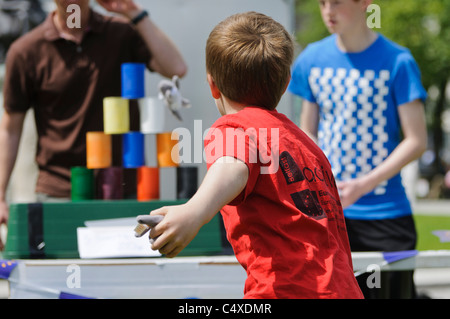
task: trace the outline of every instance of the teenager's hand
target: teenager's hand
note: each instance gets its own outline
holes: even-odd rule
[[[340,198],[341,204],[343,209],[353,204],[366,193],[367,185],[365,184],[363,179],[357,179],[359,178],[350,180],[338,182],[336,184],[339,191]]]

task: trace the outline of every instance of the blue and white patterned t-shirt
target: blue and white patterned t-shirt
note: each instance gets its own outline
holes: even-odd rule
[[[382,162],[394,150],[401,140],[401,129],[397,107],[417,99],[426,99],[426,92],[422,85],[419,68],[408,50],[379,35],[375,42],[364,51],[357,53],[346,53],[341,51],[336,44],[336,34],[307,46],[294,63],[289,91],[311,102],[319,104],[320,116],[318,135],[319,145],[327,156],[331,164],[336,180],[347,180],[366,174]],[[402,183],[400,173],[389,180],[384,182],[344,211],[346,217],[356,219],[374,219],[395,218],[411,214],[411,208]]]

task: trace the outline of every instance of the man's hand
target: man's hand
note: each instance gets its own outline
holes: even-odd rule
[[[105,9],[110,12],[113,12],[121,14],[129,18],[130,19],[134,18],[142,9],[135,2],[131,0],[97,0],[97,3],[103,7]]]

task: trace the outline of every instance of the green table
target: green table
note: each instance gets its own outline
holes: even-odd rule
[[[147,213],[159,207],[184,203],[184,200],[172,201],[153,201],[141,202],[133,200],[117,200],[113,201],[97,200],[78,201],[63,203],[31,203],[11,204],[10,211],[7,240],[3,258],[10,259],[22,259],[35,258],[39,259],[56,258],[79,258],[77,239],[77,228],[85,226],[85,221],[132,217]],[[210,222],[202,227],[194,239],[183,251],[179,256],[194,256],[218,254],[222,252],[220,220],[217,214]]]

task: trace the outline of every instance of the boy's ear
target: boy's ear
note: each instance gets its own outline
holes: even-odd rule
[[[291,79],[291,75],[289,74],[286,84],[284,89],[283,94],[285,93],[290,83]]]
[[[220,99],[221,95],[221,93],[217,87],[212,77],[208,72],[207,76],[207,80],[210,87],[211,93],[213,98],[216,99]]]

